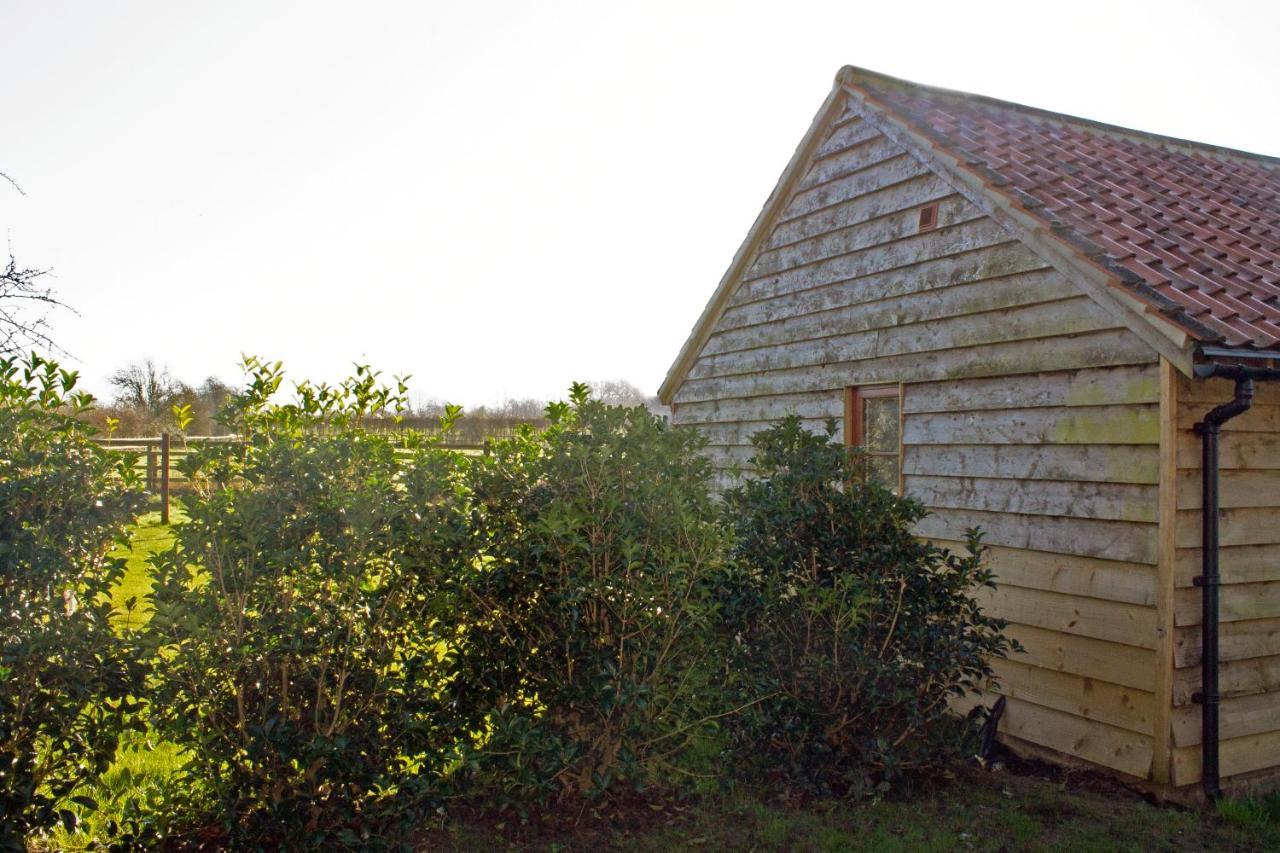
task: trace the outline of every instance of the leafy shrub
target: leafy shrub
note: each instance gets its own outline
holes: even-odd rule
[[[714,743],[716,714],[724,713],[714,675],[723,658],[715,646],[714,584],[723,568],[726,541],[709,495],[710,465],[699,453],[704,441],[695,431],[672,430],[643,408],[610,407],[588,398],[588,388],[575,384],[570,403],[549,406],[550,428],[495,443],[469,473],[478,537],[485,545],[485,559],[461,582],[473,616],[462,657],[467,688],[481,691],[493,712],[474,766],[481,784],[512,798],[575,798],[597,795],[621,782],[636,786],[688,778],[701,771],[694,759]]]
[[[862,793],[885,783],[897,773],[934,762],[956,745],[947,702],[990,678],[989,656],[1002,656],[1012,647],[1001,633],[1004,623],[983,614],[973,596],[979,586],[992,586],[992,575],[983,568],[979,534],[971,533],[968,557],[954,554],[913,537],[911,528],[925,513],[920,503],[896,496],[867,477],[864,461],[827,436],[807,432],[793,416],[754,437],[757,476],[725,494],[724,509],[736,532],[737,575],[722,590],[729,625],[736,639],[735,668],[744,697],[759,700],[738,718],[736,731],[743,758],[762,757],[768,772]]]
[[[249,359],[249,388],[233,398],[226,418],[245,443],[203,446],[182,463],[199,488],[171,551],[161,555],[156,567],[155,611],[146,634],[145,653],[154,669],[153,716],[160,733],[187,750],[186,790],[209,798],[185,807],[221,820],[230,837],[283,846],[365,846],[431,807],[462,731],[473,728],[448,696],[458,618],[446,583],[466,557],[468,529],[457,480],[461,457],[425,442],[362,430],[362,418],[402,405],[405,383],[387,388],[365,367],[338,387],[299,384],[293,404],[272,404],[282,380],[281,367]]]
[[[104,770],[113,757],[120,732],[126,727],[140,675],[123,642],[111,628],[109,594],[124,566],[108,554],[141,504],[129,460],[92,443],[94,429],[78,419],[92,406],[92,396],[74,390],[78,376],[34,354],[25,361],[0,360],[0,847],[21,849],[24,838],[61,822],[69,827],[76,819],[63,804],[91,774]]]

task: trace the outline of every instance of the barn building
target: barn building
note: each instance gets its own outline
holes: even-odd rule
[[[1171,797],[1257,788],[1280,779],[1280,383],[1280,169],[1277,159],[1125,129],[967,94],[932,88],[845,67],[659,390],[676,423],[704,429],[717,464],[727,473],[750,463],[750,435],[789,413],[817,428],[838,418],[846,441],[872,451],[876,475],[932,509],[919,534],[956,544],[971,525],[985,529],[1000,586],[988,602],[1027,651],[996,666],[1006,706],[999,731],[1011,747],[1068,763],[1084,762]]]

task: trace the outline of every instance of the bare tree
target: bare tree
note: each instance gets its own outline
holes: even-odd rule
[[[109,378],[110,384],[117,390],[116,401],[118,405],[139,409],[154,415],[164,414],[182,387],[171,375],[166,366],[157,366],[150,357],[145,357],[139,362],[133,362],[115,371]]]
[[[644,392],[632,383],[619,379],[605,380],[589,383],[594,397],[603,402],[610,405],[632,406],[645,404],[648,398]]]
[[[57,298],[52,288],[45,286],[42,280],[50,270],[19,268],[11,254],[8,261],[0,275],[0,356],[13,354],[29,349],[61,350],[50,337],[47,313],[53,308],[69,308]]]
[[[539,420],[543,418],[547,404],[543,399],[531,398],[506,399],[499,407],[494,408],[493,413],[507,418],[520,419]]]

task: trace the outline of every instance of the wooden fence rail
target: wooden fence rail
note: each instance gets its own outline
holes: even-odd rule
[[[216,444],[235,444],[241,441],[240,436],[172,436],[168,433],[159,436],[137,437],[108,437],[94,439],[100,446],[138,455],[135,467],[144,478],[146,492],[160,497],[162,522],[168,525],[170,516],[170,497],[173,492],[182,493],[193,487],[177,468],[177,463],[199,445]],[[440,447],[464,453],[478,453],[484,449],[485,442],[450,442]]]

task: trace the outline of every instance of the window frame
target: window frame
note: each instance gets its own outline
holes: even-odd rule
[[[846,386],[845,393],[844,443],[846,447],[858,447],[868,456],[895,458],[897,474],[896,494],[902,495],[903,491],[903,444],[902,423],[903,417],[902,404],[903,390],[901,382]],[[898,401],[898,417],[897,446],[893,451],[873,450],[866,447],[865,425],[865,399],[894,398]]]

